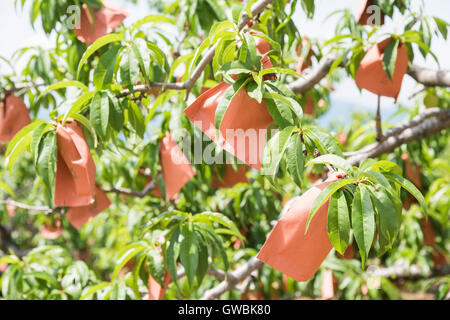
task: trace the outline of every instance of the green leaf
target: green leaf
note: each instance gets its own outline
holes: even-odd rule
[[[109,50],[104,53],[100,58],[98,64],[95,68],[93,78],[93,82],[97,90],[101,90],[107,88],[109,84],[111,84],[113,78],[115,65],[121,46],[119,44],[114,46]]]
[[[90,121],[98,134],[103,138],[105,138],[107,133],[107,128],[109,120],[109,113],[110,109],[109,104],[109,99],[107,94],[103,92],[96,92],[93,97],[91,102],[90,109]]]
[[[296,183],[299,188],[301,188],[301,184],[303,171],[304,162],[303,157],[303,146],[300,134],[295,134],[290,137],[288,145],[286,149],[286,159],[287,171],[292,179]]]
[[[217,212],[205,212],[203,213],[195,214],[192,220],[194,222],[208,222],[206,223],[216,222],[228,228],[232,233],[234,235],[244,240],[243,236],[239,231],[234,222],[229,219],[229,218],[222,214]]]
[[[84,84],[78,81],[72,80],[65,80],[58,82],[51,85],[39,95],[37,100],[38,100],[49,91],[56,90],[72,86],[80,88],[84,92],[88,91],[88,87]]]
[[[47,130],[51,125],[48,123],[42,122],[34,129],[32,133],[32,137],[30,147],[33,157],[33,162],[36,169],[38,164],[39,147],[41,139],[47,131]]]
[[[398,184],[402,187],[417,199],[423,210],[426,216],[428,212],[426,204],[423,196],[419,190],[415,187],[415,185],[408,180],[394,173],[390,173],[386,172],[385,175],[388,179]]]
[[[111,277],[112,279],[116,279],[118,277],[119,273],[124,266],[133,258],[146,249],[146,247],[141,244],[137,243],[128,246],[122,250],[116,262],[116,265],[113,271],[113,273]]]
[[[380,248],[380,253],[384,252],[390,248],[395,240],[400,227],[401,219],[401,209],[397,210],[395,203],[391,199],[389,194],[384,190],[377,190],[373,187],[367,187],[371,194],[371,197],[377,213],[378,231],[378,241]]]
[[[145,119],[140,109],[134,101],[129,100],[128,103],[128,119],[131,125],[135,130],[137,135],[141,137],[142,138],[144,134],[146,129],[145,124]]]
[[[139,65],[145,80],[148,85],[150,85],[149,71],[150,63],[150,51],[148,48],[145,40],[140,38],[138,38],[133,41],[130,41],[130,44],[133,51],[139,63]]]
[[[93,140],[94,144],[94,146],[92,147],[96,148],[97,146],[98,141],[97,139],[97,135],[94,128],[90,122],[87,118],[80,114],[76,113],[71,115],[72,118],[80,123],[86,128],[88,132],[91,136]]]
[[[354,180],[352,179],[340,179],[328,185],[325,189],[321,191],[312,204],[308,218],[307,224],[305,230],[305,234],[306,234],[309,227],[309,225],[312,219],[320,207],[325,203],[327,199],[340,189],[345,186],[349,184],[354,182]]]
[[[333,154],[326,154],[320,156],[316,158],[311,159],[305,166],[308,166],[312,164],[330,164],[339,169],[341,169],[347,173],[349,175],[351,175],[353,170],[352,169],[351,165],[344,159],[340,157]]]
[[[134,85],[136,85],[139,79],[139,62],[133,50],[127,47],[122,56],[122,60],[121,60],[119,68],[120,74],[120,78],[123,85],[131,90]]]
[[[124,37],[124,33],[111,33],[101,37],[88,47],[82,57],[79,63],[77,71],[77,79],[79,78],[79,74],[83,65],[92,54],[99,49],[109,43],[118,41],[122,41]]]
[[[39,145],[38,160],[37,172],[43,181],[49,202],[53,202],[54,187],[56,167],[56,156],[57,152],[56,137],[56,131],[50,131],[42,138]]]
[[[124,115],[123,110],[120,105],[118,100],[114,95],[109,92],[107,93],[110,101],[109,122],[113,129],[117,131],[119,131],[122,129],[124,121]]]
[[[340,254],[344,254],[349,242],[350,238],[350,220],[347,201],[344,192],[339,190],[330,197],[327,224],[327,229],[330,240],[332,244]]]
[[[375,214],[371,200],[369,191],[363,186],[359,185],[353,199],[352,210],[352,225],[355,239],[358,245],[360,251],[363,269],[374,238],[375,230]]]
[[[71,117],[73,116],[71,115],[78,113],[92,98],[94,94],[94,92],[87,92],[83,94],[82,94],[73,104],[65,114],[63,117],[62,121],[62,125],[64,125],[67,119]]]
[[[392,39],[388,44],[384,52],[383,61],[383,67],[391,80],[393,77],[395,66],[397,59],[397,51],[399,44],[399,40],[397,39]]]
[[[196,233],[186,225],[183,225],[181,229],[181,234],[183,238],[180,244],[180,261],[184,268],[189,284],[192,286],[197,269],[199,256],[198,241]]]
[[[262,167],[261,174],[273,177],[277,172],[280,162],[283,156],[288,145],[289,140],[291,136],[295,129],[295,126],[289,126],[276,133],[267,143],[264,149],[262,159]]]
[[[203,242],[199,241],[199,254],[198,265],[196,273],[197,281],[197,286],[200,286],[205,275],[209,267],[208,256],[208,249],[207,247]]]
[[[177,226],[173,231],[171,236],[169,240],[169,244],[166,252],[165,253],[165,257],[164,262],[166,266],[167,270],[171,276],[172,279],[178,287],[177,278],[177,270],[176,261],[178,257],[178,251],[180,250],[176,250],[175,245],[179,245],[180,228]]]
[[[32,139],[33,130],[40,125],[45,122],[41,120],[36,120],[31,123],[20,130],[12,139],[9,143],[5,154],[6,158],[5,159],[5,165],[9,171],[12,169],[16,160],[28,147],[31,143]]]
[[[176,23],[175,19],[160,15],[150,14],[134,23],[130,31],[131,35],[135,30],[139,28],[143,25],[149,23],[166,23],[170,24],[175,25]]]
[[[290,107],[290,108],[294,113],[299,121],[300,122],[303,117],[303,110],[296,100],[273,91],[270,87],[268,87],[270,92],[271,93],[264,93],[264,97],[267,98],[271,98],[275,100],[278,100]]]
[[[302,8],[306,14],[306,15],[309,19],[313,18],[314,14],[315,8],[314,0],[301,0],[301,4]]]
[[[306,128],[303,128],[303,133],[309,137],[314,143],[317,149],[323,154],[333,154],[338,156],[343,157],[342,151],[335,139],[328,131],[324,129],[314,125],[310,125]]]

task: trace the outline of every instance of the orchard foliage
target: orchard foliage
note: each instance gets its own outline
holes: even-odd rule
[[[375,122],[364,112],[354,114],[346,127],[335,123],[330,131],[318,125],[316,119],[327,111],[333,85],[345,77],[355,78],[358,67],[368,48],[387,37],[393,37],[384,54],[383,67],[391,79],[394,74],[397,50],[400,43],[406,44],[410,64],[418,52],[425,58],[429,55],[439,62],[429,46],[436,37],[447,39],[448,23],[438,17],[427,15],[424,7],[418,12],[410,11],[411,1],[374,0],[386,17],[393,17],[394,11],[403,17],[379,26],[361,26],[347,8],[329,14],[340,16],[332,39],[312,39],[302,48],[302,29],[292,19],[295,10],[303,10],[309,19],[315,16],[314,0],[273,0],[255,17],[251,10],[257,1],[198,0],[194,1],[149,1],[156,11],[137,21],[129,21],[88,45],[78,40],[72,29],[67,27],[68,7],[87,5],[90,11],[104,7],[100,0],[16,0],[17,8],[31,3],[30,23],[57,37],[53,48],[30,47],[18,49],[6,62],[12,70],[0,76],[0,89],[8,88],[26,101],[33,121],[2,148],[0,171],[0,198],[47,208],[39,211],[4,204],[0,209],[0,263],[1,295],[4,299],[143,299],[147,294],[150,276],[162,286],[168,273],[171,280],[164,297],[168,299],[198,298],[221,281],[210,270],[229,272],[246,262],[258,252],[288,199],[300,195],[327,172],[339,170],[346,176],[331,184],[315,199],[308,218],[309,225],[319,207],[329,200],[327,231],[334,249],[313,278],[306,282],[297,282],[265,264],[246,287],[223,293],[222,298],[269,298],[292,297],[299,292],[302,296],[319,297],[324,271],[331,268],[338,283],[335,296],[344,299],[398,299],[402,290],[435,288],[435,298],[443,299],[448,293],[450,283],[447,277],[406,284],[371,275],[366,266],[418,265],[427,272],[438,264],[436,258],[448,255],[448,220],[450,197],[449,137],[446,131],[399,147],[392,153],[355,164],[346,160],[346,153],[357,151],[375,141]],[[247,171],[248,183],[240,182],[229,188],[211,188],[213,177],[223,175],[224,165],[192,161],[195,157],[194,144],[183,150],[190,160],[196,174],[171,201],[164,201],[165,188],[159,152],[160,141],[169,131],[180,147],[186,142],[200,139],[203,151],[212,143],[182,112],[202,91],[223,82],[230,84],[214,113],[214,126],[218,133],[231,102],[242,90],[259,103],[263,102],[274,121],[262,154],[262,169]],[[81,124],[97,169],[96,183],[108,192],[112,205],[78,230],[65,217],[66,208],[53,206],[58,151],[56,128],[72,118]],[[305,93],[295,93],[289,85],[306,77],[295,71],[299,55],[305,58],[311,52],[312,70],[327,55],[334,54],[336,58],[323,80]],[[415,108],[398,107],[398,114],[411,118],[427,107],[449,108],[449,95],[445,88],[429,87],[416,96]],[[135,195],[146,188],[151,178],[158,184],[163,196],[159,197],[150,193]],[[433,244],[424,244],[423,220],[433,225]],[[41,229],[46,226],[60,227],[62,234],[54,239],[44,237]],[[213,155],[234,159],[233,168],[243,164],[215,144]],[[418,183],[408,174],[407,165],[420,165]],[[262,53],[257,47],[261,40],[270,44],[270,51]],[[349,247],[355,249],[354,257],[342,259]],[[16,70],[16,65],[25,58],[29,59],[22,70]],[[309,96],[315,113],[305,112]],[[396,123],[384,119],[383,129],[394,127]],[[216,48],[213,58],[204,65],[211,48]],[[272,66],[265,68],[261,61],[267,55]],[[251,24],[240,25],[244,17],[250,17]],[[21,89],[20,83],[32,83]]]

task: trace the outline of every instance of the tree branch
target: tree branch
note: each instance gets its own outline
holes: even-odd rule
[[[312,70],[310,74],[306,75],[304,79],[299,79],[289,84],[288,86],[294,93],[299,94],[304,93],[311,89],[325,77],[328,73],[334,61],[338,58],[338,54],[330,54],[323,57],[320,61],[318,65]]]
[[[446,129],[450,128],[450,110],[446,109],[441,109],[440,111],[434,110],[430,113],[434,113],[436,117],[432,119],[420,120],[430,114],[420,115],[413,119],[409,122],[397,128],[391,129],[389,133],[390,135],[383,141],[379,143],[375,143],[365,147],[358,151],[350,153],[344,153],[344,156],[349,156],[348,160],[351,165],[356,165],[366,158],[373,158],[385,153],[389,153],[401,145],[430,136]]]
[[[262,267],[263,263],[255,257],[251,257],[246,263],[235,270],[233,272],[229,273],[227,279],[221,282],[220,284],[213,288],[204,292],[203,297],[202,295],[201,300],[211,300],[219,298],[222,294],[234,288],[239,282],[243,281],[250,276],[252,272]]]
[[[375,266],[368,266],[367,273],[372,276],[376,276],[380,277],[389,278],[396,280],[419,280],[432,278],[437,277],[446,276],[450,274],[450,265],[446,264],[434,268],[429,272],[425,272],[415,265],[406,267],[397,265],[392,266],[384,268],[379,268]]]
[[[407,74],[420,83],[426,86],[435,86],[450,87],[450,70],[434,70],[426,68],[421,67],[413,64],[410,67],[407,72]]]
[[[192,73],[189,79],[184,82],[176,83],[171,83],[151,82],[149,86],[145,85],[140,85],[133,87],[134,91],[139,92],[144,92],[148,91],[151,87],[160,88],[164,88],[178,90],[186,90],[190,91],[199,77],[206,67],[212,60],[214,56],[217,45],[215,43],[206,53],[201,60]],[[251,10],[252,16],[256,16],[264,10],[266,6],[272,2],[272,0],[260,0],[254,4]],[[238,26],[239,30],[240,30],[251,20],[247,13],[244,13]],[[129,95],[131,92],[127,89],[121,92],[118,97],[123,97]]]

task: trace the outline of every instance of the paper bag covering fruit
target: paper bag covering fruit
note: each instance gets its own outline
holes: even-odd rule
[[[378,21],[373,20],[376,16],[375,12],[371,11],[367,12],[367,8],[372,5],[374,5],[373,0],[358,0],[357,15],[356,19],[358,24],[362,25],[366,25],[370,23],[369,22],[374,24]],[[378,10],[380,10],[380,25],[384,24],[384,15],[378,7]],[[372,19],[369,18],[373,15]],[[371,21],[368,20],[370,19]]]
[[[248,95],[246,88],[241,89],[231,102],[224,115],[220,129],[219,140],[216,139],[215,118],[216,109],[225,92],[231,86],[224,81],[202,94],[189,106],[184,111],[187,117],[212,140],[224,149],[248,165],[258,170],[261,168],[261,157],[266,141],[266,129],[273,123],[273,119],[268,111],[264,100],[260,103]],[[264,69],[269,68],[273,66],[266,55],[261,61]]]
[[[333,172],[326,181],[310,188],[301,196],[297,198],[286,212],[279,220],[267,239],[257,256],[258,259],[278,270],[290,277],[298,281],[306,281],[313,277],[313,276],[323,261],[332,249],[332,245],[327,232],[328,200],[320,207],[311,221],[307,233],[305,234],[306,225],[310,209],[315,199],[320,193],[324,189],[330,184],[346,175],[340,172]]]
[[[239,166],[238,170],[235,170],[231,164],[225,164],[225,171],[222,177],[219,178],[219,175],[217,171],[214,172],[211,187],[214,188],[230,188],[236,184],[241,182],[248,183],[248,179],[246,175],[247,169],[245,166]]]
[[[149,274],[148,291],[148,296],[149,300],[161,300],[163,297],[168,286],[171,281],[171,276],[166,270],[164,278],[164,288],[162,288],[160,284],[150,275]]]
[[[99,38],[111,32],[121,24],[124,19],[128,16],[128,13],[122,9],[113,5],[104,3],[105,8],[93,9],[94,16],[93,18],[87,5],[83,3],[80,19],[80,27],[73,30],[79,40],[89,45]]]
[[[326,269],[323,275],[321,287],[321,298],[325,300],[329,300],[333,298],[334,296],[334,283],[333,274],[331,269]]]
[[[56,129],[58,150],[54,202],[55,206],[63,206],[74,207],[87,206],[95,202],[95,181],[96,171],[95,164],[93,160],[81,126],[78,122],[68,118],[64,126],[58,124]]]
[[[10,141],[15,135],[19,131],[24,127],[31,123],[29,112],[23,100],[13,94],[7,94],[4,99],[0,103],[0,142],[6,141]]]
[[[299,57],[297,63],[296,68],[296,72],[300,74],[301,73],[307,68],[311,66],[311,59],[313,55],[313,51],[312,51],[311,47],[310,47],[306,57],[302,56],[302,48],[304,47],[311,46],[309,38],[303,36],[301,44],[300,43],[297,47],[297,56]]]
[[[174,198],[176,195],[182,188],[195,174],[195,173],[190,163],[179,147],[173,139],[171,133],[169,133],[160,140],[160,160],[165,187],[166,197],[167,202]]]
[[[96,185],[95,188],[95,201],[91,204],[86,206],[76,207],[72,207],[67,211],[66,216],[69,221],[75,228],[79,228],[92,219],[97,215],[108,208],[111,204],[110,200],[102,189]]]
[[[358,87],[369,91],[377,95],[391,97],[397,100],[401,87],[403,77],[407,70],[408,66],[408,56],[405,43],[399,43],[397,50],[397,56],[394,73],[391,80],[383,67],[383,59],[385,50],[392,38],[387,38],[369,49],[360,63],[360,65],[357,71],[355,80]]]
[[[43,238],[47,239],[52,240],[56,239],[62,235],[63,230],[61,226],[62,225],[57,226],[53,226],[50,224],[44,224],[44,226],[40,229],[40,233]]]

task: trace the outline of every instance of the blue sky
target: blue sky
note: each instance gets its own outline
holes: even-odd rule
[[[34,45],[39,45],[43,47],[53,47],[54,35],[47,37],[38,25],[34,31],[29,22],[29,7],[32,2],[28,1],[23,11],[19,8],[15,9],[13,0],[2,0],[0,6],[0,37],[3,41],[0,47],[0,55],[7,58],[18,48]],[[301,9],[297,10],[293,18],[301,33],[311,38],[331,39],[334,35],[334,28],[337,18],[336,16],[324,22],[324,18],[335,9],[349,8],[355,14],[357,0],[342,0],[338,1],[326,0],[316,0],[316,13],[313,20],[308,20]],[[328,115],[325,115],[324,119],[339,117],[343,120],[349,117],[350,111],[355,109],[374,110],[376,103],[376,96],[364,90],[360,93],[352,79],[347,79],[338,84],[332,95],[332,107]],[[109,0],[108,2],[118,5],[126,9],[130,14],[124,23],[129,25],[152,12],[146,0],[138,1],[138,4],[133,4],[123,0]],[[432,45],[432,50],[437,56],[443,69],[450,69],[450,47],[448,41],[441,39],[435,39]],[[450,13],[450,0],[427,0],[425,9],[427,13],[447,20]],[[420,87],[409,76],[405,76],[398,102],[407,105],[412,103],[407,97]],[[414,62],[420,65],[436,69],[437,65],[429,55],[425,61],[421,55],[417,54]],[[392,113],[394,106],[393,99],[383,98],[382,103],[383,109],[386,114]],[[5,64],[0,61],[0,74],[7,72]],[[415,4],[420,5],[421,1],[413,0]],[[392,23],[388,19],[387,24]]]

